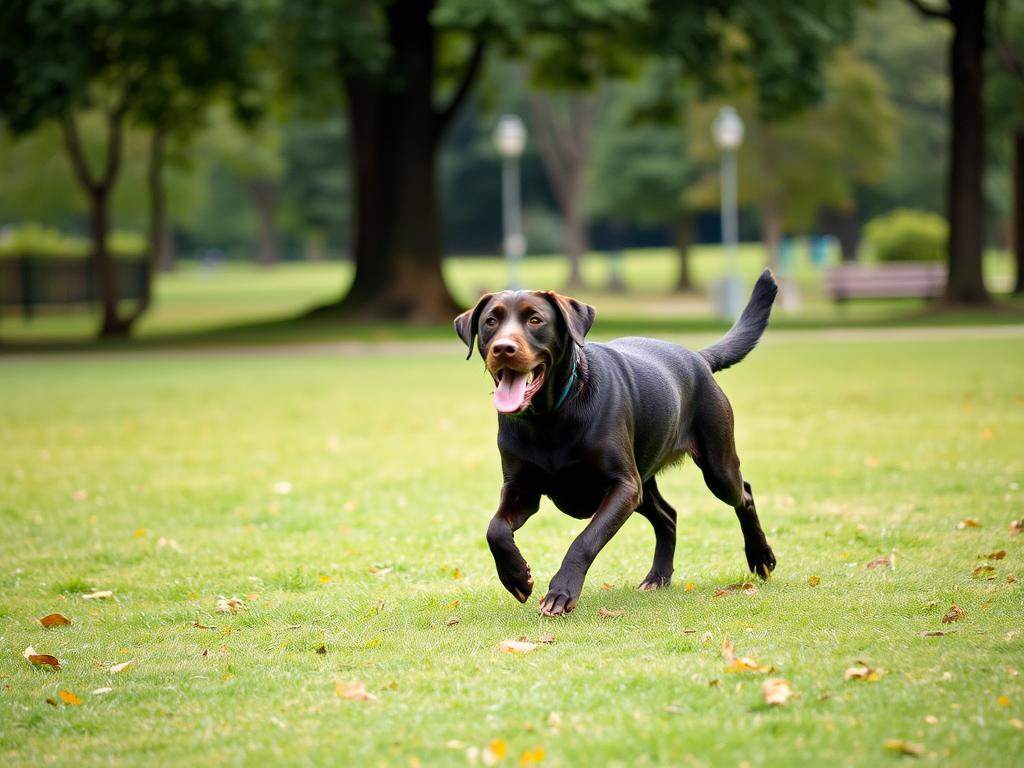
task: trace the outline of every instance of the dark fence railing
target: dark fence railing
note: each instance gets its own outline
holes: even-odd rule
[[[24,257],[20,258],[0,258],[0,308],[19,307],[24,316],[31,317],[36,306],[45,305],[76,305],[95,304],[99,299],[94,265],[92,259],[48,259]],[[148,299],[150,262],[145,258],[128,260],[114,258],[119,299],[136,300]]]

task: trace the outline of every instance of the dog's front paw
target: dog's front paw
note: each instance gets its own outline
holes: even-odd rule
[[[770,546],[765,544],[756,548],[751,548],[746,550],[746,557],[750,571],[763,579],[768,579],[772,572],[776,566],[776,558]]]
[[[662,574],[653,570],[645,577],[641,584],[636,588],[640,591],[652,591],[660,588],[667,587],[671,584],[671,574]]]
[[[506,571],[498,571],[499,578],[504,587],[521,603],[525,603],[532,593],[534,582],[528,565],[524,564],[524,568]]]
[[[568,590],[556,588],[550,588],[547,594],[540,600],[539,611],[541,615],[553,617],[561,616],[571,612],[576,605],[578,600],[578,595],[571,595]]]

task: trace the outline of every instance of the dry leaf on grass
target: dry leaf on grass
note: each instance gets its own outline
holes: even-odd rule
[[[1011,535],[1015,536],[1019,535],[1024,528],[1024,518],[1020,519],[1014,520],[1009,524],[1009,530]]]
[[[198,622],[194,622],[193,627],[206,630],[214,630],[218,628],[216,626],[208,625],[203,624],[197,621]]]
[[[794,695],[787,680],[780,678],[767,678],[762,685],[761,692],[766,703],[770,705],[783,705]]]
[[[615,585],[611,583],[605,582],[604,581],[601,585],[601,589],[605,590],[609,590],[614,589]]]
[[[107,599],[113,597],[113,592],[109,590],[102,590],[82,595],[82,600],[98,600]]]
[[[555,642],[556,640],[555,636],[551,635],[543,635],[536,638],[535,642],[542,644],[550,644]]]
[[[727,637],[723,640],[722,655],[726,663],[725,672],[729,673],[750,671],[764,674],[774,671],[773,665],[763,665],[758,663],[754,658],[745,656],[738,658],[735,657],[734,645],[732,640]]]
[[[482,753],[482,759],[484,764],[488,766],[492,766],[505,759],[508,751],[508,746],[506,741],[500,738],[496,738],[491,741]]]
[[[371,702],[379,700],[375,695],[367,691],[365,684],[360,682],[344,682],[338,681],[335,688],[336,696],[343,699],[355,701],[367,701]]]
[[[66,626],[72,624],[72,620],[59,613],[53,613],[36,620],[45,628],[50,628],[58,626]]]
[[[694,590],[696,586],[694,582],[690,581],[685,584],[684,591],[686,592],[690,592]]]
[[[375,564],[368,567],[368,571],[370,574],[379,577],[383,577],[390,573],[393,569],[390,567],[385,567]]]
[[[625,612],[625,609],[615,609],[613,610],[600,607],[597,613],[600,618],[617,618],[623,616]]]
[[[856,666],[848,668],[844,674],[844,681],[857,680],[861,680],[871,682],[877,682],[884,670],[878,669],[874,669],[859,661]]]
[[[997,705],[1004,707],[1009,706],[1010,702],[1009,697],[1002,695],[997,698]]]
[[[887,567],[891,570],[895,570],[895,557],[894,553],[887,556],[880,556],[867,563],[866,566],[869,569],[876,569],[882,567]]]
[[[955,631],[939,631],[926,631],[921,633],[921,636],[926,637],[940,637],[955,633]]]
[[[919,744],[901,739],[889,739],[884,742],[884,748],[890,751],[897,752],[903,755],[918,757],[924,755],[925,750],[923,746]]]
[[[79,705],[83,702],[79,697],[72,692],[67,690],[61,690],[59,693],[60,698],[65,704],[72,705]]]
[[[457,616],[453,616],[448,618],[445,622],[446,626],[452,626],[460,624],[460,618]]]
[[[134,660],[128,660],[128,661],[116,664],[109,667],[108,672],[113,673],[118,673],[124,670],[129,666],[134,663]]]
[[[972,573],[972,576],[976,578],[981,578],[986,577],[995,572],[995,567],[988,565],[982,565],[975,568]]]
[[[810,587],[817,587],[820,583],[820,577],[816,575],[812,575],[807,582]]]
[[[517,654],[527,653],[533,651],[539,647],[536,643],[517,640],[505,640],[500,643],[498,647],[502,652]]]
[[[33,666],[47,666],[58,671],[61,667],[60,663],[56,657],[46,654],[38,654],[32,646],[28,646],[22,654]]]
[[[994,551],[988,554],[979,554],[977,560],[1002,560],[1006,557],[1007,553],[1005,550],[1001,550],[997,551]]]
[[[981,522],[978,519],[969,517],[958,523],[956,527],[960,530],[971,529],[978,529],[983,527]]]
[[[237,597],[226,598],[223,596],[218,596],[216,607],[217,613],[236,613],[240,610],[245,608],[245,602],[241,599]]]
[[[89,693],[92,695],[104,695],[113,691],[113,688],[109,687],[102,687],[94,689]]]
[[[942,617],[942,623],[947,624],[962,620],[966,615],[964,610],[955,604],[952,604],[948,612]]]
[[[754,595],[757,591],[757,586],[752,582],[741,582],[728,585],[724,587],[717,589],[713,595],[715,598],[734,593],[739,592],[745,595]]]
[[[519,758],[519,765],[523,768],[534,765],[540,764],[545,759],[545,751],[543,747],[538,746],[530,750],[524,751]]]

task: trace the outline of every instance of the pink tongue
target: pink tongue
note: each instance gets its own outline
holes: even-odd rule
[[[494,394],[494,401],[496,409],[501,413],[514,413],[522,407],[527,385],[525,373],[518,373],[506,368]]]

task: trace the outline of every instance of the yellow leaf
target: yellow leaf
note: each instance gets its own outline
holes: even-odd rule
[[[759,664],[753,657],[747,657],[735,658],[734,645],[732,640],[727,637],[723,640],[722,655],[726,663],[725,670],[728,673],[750,671],[760,673],[767,673],[774,670],[773,665],[765,665]]]
[[[352,682],[350,683],[338,681],[336,684],[336,696],[343,699],[357,701],[377,701],[377,697],[373,694],[367,691],[365,684],[360,682]]]
[[[67,690],[60,690],[59,695],[62,701],[69,705],[80,705],[82,702],[80,698],[72,692]]]
[[[748,596],[757,593],[757,586],[752,582],[742,582],[728,585],[717,590],[712,596],[716,598],[721,596],[738,592]]]
[[[463,575],[460,569],[456,567],[453,570],[451,576],[453,580],[459,580],[463,578]]]
[[[491,741],[483,752],[482,757],[484,764],[490,766],[504,760],[507,755],[508,749],[507,743],[504,739],[496,738]]]
[[[808,580],[808,585],[811,587],[817,587],[820,583],[820,577],[816,575],[812,575]]]
[[[997,698],[997,705],[1004,707],[1009,706],[1010,702],[1009,697],[1002,695]]]
[[[779,678],[769,678],[764,681],[761,689],[762,695],[766,703],[770,705],[783,705],[794,695],[787,680]]]
[[[694,590],[695,588],[695,583],[691,581],[692,582],[687,582],[684,588],[685,593],[686,592],[690,592]]]
[[[956,527],[960,530],[969,529],[977,529],[982,527],[982,523],[978,519],[969,517],[958,523]]]
[[[889,739],[884,742],[884,746],[886,750],[897,752],[904,755],[919,757],[923,755],[925,750],[923,746],[915,743],[900,739]]]
[[[145,537],[147,533],[147,529],[139,527],[134,532],[134,538],[140,538]]]
[[[539,746],[529,750],[525,751],[520,755],[519,764],[524,767],[539,764],[544,760],[545,755],[545,751],[543,747]]]
[[[527,653],[532,651],[539,647],[536,643],[516,640],[504,640],[498,646],[501,651],[509,653]]]
[[[320,583],[324,584],[329,583],[331,582],[332,578],[330,575],[320,575],[319,578]]]
[[[64,626],[72,624],[72,620],[59,613],[53,613],[36,620],[45,628],[49,628],[57,626]]]

